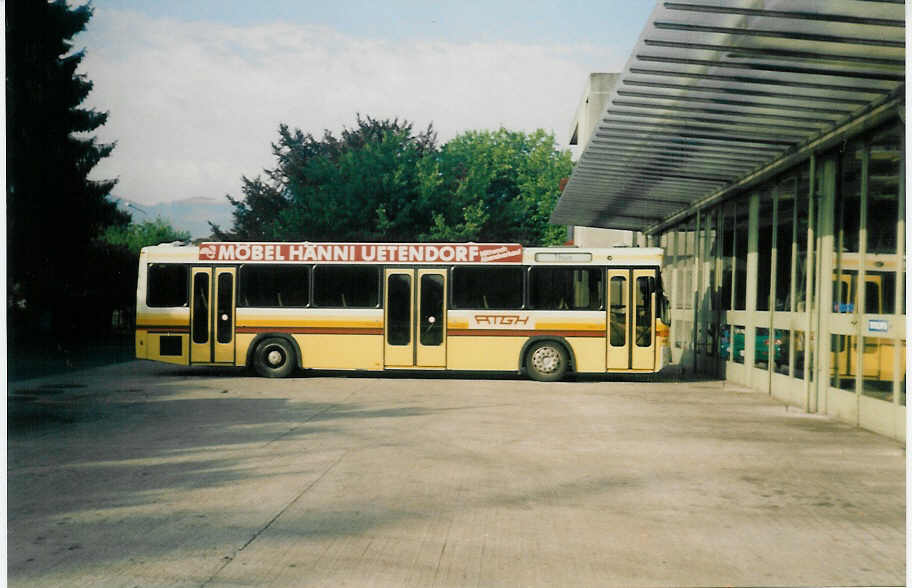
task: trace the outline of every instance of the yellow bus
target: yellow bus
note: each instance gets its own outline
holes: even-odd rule
[[[834,386],[849,388],[853,387],[858,364],[857,353],[858,347],[862,345],[861,366],[862,378],[865,390],[872,391],[882,390],[892,392],[892,381],[898,374],[905,374],[905,352],[898,354],[898,366],[894,352],[895,341],[891,338],[882,337],[870,327],[875,327],[886,332],[895,309],[895,261],[889,260],[866,269],[864,280],[865,302],[863,310],[859,305],[860,296],[859,279],[856,254],[843,254],[843,271],[833,276],[833,312],[840,314],[854,314],[857,318],[859,309],[863,311],[868,329],[863,335],[833,334],[831,341],[831,355],[830,378]]]
[[[297,369],[348,370],[438,370],[520,372],[542,381],[560,380],[566,373],[653,372],[660,370],[668,355],[668,324],[661,319],[664,303],[660,274],[661,248],[529,248],[510,243],[252,243],[211,242],[197,246],[163,245],[144,248],[140,254],[136,319],[136,357],[178,364],[247,366],[266,377],[286,377]]]

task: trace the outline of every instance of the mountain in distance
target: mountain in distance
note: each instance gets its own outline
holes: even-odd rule
[[[168,222],[176,229],[190,232],[192,239],[204,239],[210,237],[211,233],[208,220],[224,229],[230,228],[232,224],[232,207],[226,198],[215,198],[197,197],[153,204],[140,204],[127,199],[114,197],[121,209],[127,212],[132,216],[133,222],[140,223],[160,217]]]

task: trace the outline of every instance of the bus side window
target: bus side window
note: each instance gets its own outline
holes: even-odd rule
[[[309,303],[309,266],[281,265],[245,265],[240,268],[238,281],[239,305],[245,307],[306,307]]]
[[[602,270],[593,268],[577,268],[561,266],[534,266],[530,272],[530,303],[532,308],[547,310],[597,310],[603,308],[604,288],[602,281]]]
[[[380,268],[375,266],[324,265],[315,267],[313,280],[314,286],[314,304],[319,307],[370,308],[375,308],[379,306],[380,294]]]
[[[452,271],[452,292],[453,308],[468,309],[519,309],[523,307],[524,273],[523,268],[515,267],[455,267]]]
[[[159,308],[166,307],[180,307],[188,305],[189,277],[189,268],[182,264],[149,264],[147,272],[147,306]]]

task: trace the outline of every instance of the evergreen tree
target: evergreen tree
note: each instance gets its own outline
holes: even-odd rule
[[[89,134],[104,124],[108,113],[80,107],[94,84],[76,71],[84,56],[84,51],[73,51],[72,37],[84,30],[93,13],[90,4],[72,8],[63,0],[9,0],[6,5],[7,207],[8,283],[13,310],[24,308],[29,327],[42,326],[62,335],[77,328],[78,311],[68,299],[87,296],[98,286],[89,282],[86,265],[92,263],[93,241],[107,225],[125,224],[130,218],[106,198],[117,180],[93,181],[87,177],[99,161],[110,154],[115,145],[102,144]]]

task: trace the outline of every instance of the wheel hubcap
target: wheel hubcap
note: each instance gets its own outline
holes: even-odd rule
[[[534,352],[532,356],[532,365],[538,372],[549,374],[554,372],[560,367],[560,355],[556,348],[550,347],[541,347]]]
[[[266,355],[266,359],[269,364],[274,367],[282,364],[284,360],[284,355],[279,349],[274,349],[269,351]]]

